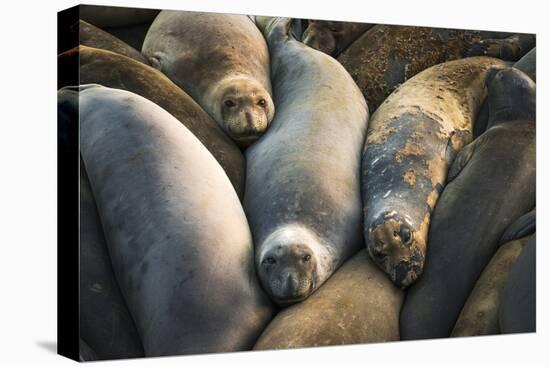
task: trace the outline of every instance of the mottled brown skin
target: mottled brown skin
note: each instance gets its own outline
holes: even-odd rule
[[[81,84],[90,83],[98,83],[108,87],[127,90],[142,96],[152,101],[173,115],[193,133],[212,154],[225,171],[241,199],[244,193],[245,163],[244,156],[232,140],[228,138],[212,118],[205,113],[196,102],[176,85],[156,69],[121,55],[108,51],[82,46],[60,55],[58,59],[61,69],[65,63],[71,66],[71,59],[80,57],[80,80]]]
[[[448,167],[456,154],[471,138],[474,118],[486,92],[484,81],[486,70],[492,67],[504,67],[506,63],[497,59],[485,57],[475,57],[448,62],[429,68],[410,79],[385,100],[370,119],[366,142],[363,150],[361,192],[363,200],[364,226],[364,235],[368,251],[372,258],[388,275],[398,287],[407,287],[421,275],[424,264],[431,213],[445,184]]]
[[[314,294],[304,301],[281,311],[268,326],[253,348],[257,350],[294,348],[380,342],[399,340],[399,331],[398,320],[404,292],[394,286],[369,258],[365,251],[361,250],[349,260]]]
[[[332,56],[336,57],[348,47],[353,42],[360,36],[373,26],[373,24],[365,23],[344,22],[315,20],[308,20],[308,24],[302,36],[302,42],[309,46]]]
[[[151,65],[160,70],[196,100],[206,112],[210,114],[225,132],[242,147],[246,147],[259,138],[267,129],[273,117],[275,110],[271,96],[269,53],[266,42],[252,20],[244,15],[239,15],[163,10],[152,24],[143,43],[142,52],[150,61]]]
[[[80,20],[72,28],[73,31],[79,31],[79,36],[80,44],[86,46],[107,50],[126,56],[146,64],[148,63],[144,56],[138,51],[121,40],[114,36],[84,21]]]
[[[473,49],[473,45],[478,45],[483,39],[493,35],[486,32],[422,27],[386,25],[376,25],[362,35],[337,58],[347,70],[348,70],[362,91],[368,103],[370,111],[374,111],[399,85],[418,73],[434,65],[466,56],[486,55],[496,57],[507,56],[509,60],[516,60],[531,48],[515,48],[511,52],[501,53],[497,45],[505,47],[511,44],[515,45],[520,41],[515,41],[492,39],[491,46],[488,50],[486,44],[481,44],[477,49]],[[502,37],[507,34],[497,34]]]
[[[451,334],[452,337],[486,335],[500,334],[498,314],[501,294],[511,269],[526,243],[529,237],[523,238],[509,242],[501,246],[487,265],[477,282],[462,310]]]

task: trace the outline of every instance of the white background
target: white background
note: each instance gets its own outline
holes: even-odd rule
[[[21,0],[3,1],[0,17],[0,93],[0,170],[0,366],[34,365],[69,365],[76,363],[55,354],[56,332],[56,40],[56,12],[77,4],[72,1],[43,1],[36,4]],[[543,230],[548,224],[548,183],[547,161],[549,155],[548,112],[548,24],[550,20],[543,1],[469,1],[461,0],[428,2],[385,0],[356,1],[340,0],[311,1],[287,0],[241,0],[237,2],[220,0],[166,1],[111,0],[91,3],[98,4],[213,11],[363,21],[376,23],[424,25],[452,28],[536,32],[538,48],[538,142],[537,147],[539,192],[537,196],[539,229]],[[174,357],[97,363],[116,366],[237,365],[242,366],[275,365],[385,366],[399,365],[446,366],[491,365],[508,366],[543,365],[549,347],[548,267],[545,263],[549,260],[546,238],[538,231],[538,280],[537,335],[483,337],[414,342],[403,342],[345,347],[329,347],[305,350],[273,352],[252,352],[185,357]]]

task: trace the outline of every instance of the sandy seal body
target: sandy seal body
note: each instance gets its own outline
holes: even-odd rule
[[[101,219],[116,277],[142,340],[146,356],[249,350],[273,314],[271,304],[259,285],[254,271],[252,239],[242,207],[227,177],[217,162],[192,133],[167,112],[148,100],[130,92],[87,84],[80,93],[80,146]]]
[[[431,213],[443,188],[449,164],[460,149],[471,140],[473,121],[479,106],[485,95],[484,75],[487,69],[494,66],[505,66],[504,62],[494,58],[476,57],[448,62],[429,68],[406,82],[385,101],[372,116],[363,153],[361,190],[364,209],[364,236],[369,253],[377,264],[387,273],[397,286],[405,287],[411,284],[422,272],[424,261]]]
[[[242,146],[248,146],[265,132],[273,117],[274,107],[271,97],[269,54],[265,40],[251,19],[244,15],[238,15],[176,11],[164,11],[159,14],[149,29],[143,45],[142,51],[152,64],[188,93],[213,117],[229,136]]]
[[[361,245],[361,213],[359,183],[360,155],[367,127],[368,111],[363,97],[348,73],[330,56],[306,46],[289,35],[290,19],[257,18],[256,21],[264,33],[270,47],[275,100],[279,110],[268,132],[246,151],[247,173],[244,206],[251,226],[256,248],[256,265],[262,285],[277,303],[286,304],[302,300],[317,289],[349,256],[358,251]]]
[[[455,337],[464,336],[491,335],[500,333],[499,320],[499,310],[501,294],[511,269],[529,238],[525,237],[521,239],[511,241],[499,247],[497,251],[485,268],[477,281],[464,306],[452,331],[451,336]]]
[[[336,57],[348,47],[351,43],[373,26],[373,24],[365,23],[344,22],[316,20],[308,20],[307,27],[302,36],[302,42],[309,46],[332,56]]]
[[[503,37],[511,35],[498,33],[422,27],[386,25],[376,25],[362,35],[337,58],[350,73],[362,91],[372,112],[401,84],[418,73],[434,65],[468,56],[484,55],[501,58],[501,55],[508,56],[507,60],[516,61],[534,46],[535,39],[534,35],[523,35],[519,38],[511,39],[504,38],[500,39],[490,38],[498,36]],[[502,48],[512,47],[515,52],[505,53],[501,52]],[[492,42],[479,43],[484,39]]]
[[[487,77],[490,112],[489,128],[485,133],[462,149],[451,166],[448,176],[449,181],[434,211],[429,233],[429,242],[426,265],[422,277],[409,289],[401,314],[401,337],[405,339],[423,339],[449,336],[461,310],[477,279],[497,249],[502,234],[513,222],[535,205],[536,177],[535,146],[535,84],[524,74],[512,67],[500,71],[491,69]]]
[[[536,235],[532,235],[530,239],[514,265],[509,275],[501,296],[501,306],[499,312],[499,323],[502,333],[513,333],[536,332]]]
[[[117,54],[103,50],[86,47],[81,47],[60,55],[58,60],[62,68],[65,64],[71,65],[75,58],[79,61],[80,82],[84,84],[89,83],[97,83],[108,87],[126,90],[135,93],[152,101],[170,113],[189,129],[213,155],[223,168],[234,186],[238,196],[242,198],[244,191],[245,162],[243,154],[235,144],[222,130],[210,116],[188,95],[156,69]]]
[[[388,278],[372,262],[364,249],[351,258],[314,294],[306,300],[283,310],[277,315],[262,334],[253,349],[280,349],[379,342],[399,340],[399,313],[403,298],[403,292],[394,286]]]

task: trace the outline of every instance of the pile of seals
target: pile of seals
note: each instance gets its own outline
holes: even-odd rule
[[[58,60],[60,70],[79,64],[79,80],[60,75],[58,106],[60,144],[75,144],[68,136],[80,123],[80,358],[86,360],[286,348],[535,331],[535,109],[535,35],[364,24],[191,12],[81,6],[80,19],[65,30],[79,33],[79,45],[63,44]]]

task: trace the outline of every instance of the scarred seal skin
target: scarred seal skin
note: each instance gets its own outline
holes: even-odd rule
[[[58,61],[62,69],[64,65],[70,65],[77,59],[80,66],[79,70],[80,84],[97,83],[112,88],[123,89],[137,94],[150,100],[170,113],[175,117],[193,133],[210,152],[222,167],[228,176],[240,198],[244,196],[245,164],[244,156],[236,145],[223,131],[213,119],[187,94],[160,72],[153,68],[121,55],[111,52],[89,47],[81,46],[59,55]]]
[[[536,331],[536,235],[532,235],[513,267],[509,275],[505,286],[502,293],[500,310],[499,315],[499,324],[502,333],[523,333]]]
[[[506,63],[497,59],[485,57],[475,57],[444,63],[430,68],[412,78],[395,91],[372,115],[363,152],[361,189],[364,211],[364,235],[368,251],[372,258],[388,275],[398,287],[406,287],[411,284],[421,275],[425,257],[431,213],[444,186],[449,165],[456,154],[471,138],[473,119],[486,92],[484,81],[485,71],[491,67],[503,67]]]
[[[535,205],[536,179],[535,144],[535,85],[529,77],[512,67],[502,70],[492,69],[487,73],[488,95],[490,110],[489,128],[485,133],[462,149],[454,161],[448,173],[448,182],[434,211],[429,233],[429,244],[426,256],[427,260],[422,277],[409,290],[400,316],[401,338],[406,339],[419,339],[445,337],[449,336],[466,301],[481,273],[496,251],[503,231]]]
[[[291,20],[286,18],[273,18],[257,17],[256,21],[266,37],[270,49],[275,100],[278,110],[271,127],[263,137],[246,151],[247,169],[244,206],[252,231],[256,248],[256,267],[263,286],[273,300],[282,305],[303,300],[316,290],[345,260],[360,249],[362,240],[361,229],[361,203],[359,186],[360,158],[368,121],[368,112],[364,98],[347,72],[335,59],[303,44],[290,35]]]
[[[250,349],[273,315],[272,305],[257,281],[254,269],[252,239],[242,207],[226,175],[212,156],[194,135],[166,111],[144,98],[130,92],[93,85],[84,85],[80,93],[80,147],[102,223],[116,277],[142,340],[146,356],[153,356],[246,350]]]
[[[140,338],[133,320],[122,295],[113,270],[100,219],[83,162],[80,159],[79,244],[74,242],[73,246],[79,246],[80,263],[79,270],[79,335],[94,352],[95,357],[90,359],[89,353],[85,353],[86,360],[132,358],[143,357],[144,353]],[[78,136],[68,140],[65,135],[70,131],[78,132],[78,87],[66,87],[58,91],[58,124],[60,133],[60,143],[67,144],[71,142],[78,142]]]
[[[350,73],[362,91],[372,112],[400,85],[418,73],[434,65],[448,61],[459,59],[465,56],[488,56],[502,58],[512,61],[516,61],[533,47],[535,42],[535,35],[512,35],[508,33],[463,30],[408,26],[384,25],[376,25],[363,34],[337,58]]]
[[[452,337],[487,335],[492,335],[500,333],[498,312],[499,313],[500,300],[501,294],[511,269],[529,238],[528,236],[521,239],[511,241],[499,247],[497,251],[485,268],[477,281],[462,310],[451,334]]]
[[[243,147],[248,146],[266,131],[273,117],[275,110],[271,96],[271,85],[268,47],[259,30],[248,16],[239,15],[162,10],[149,29],[143,44],[142,51],[152,65],[160,70],[195,99],[218,123],[230,137]]]
[[[361,250],[342,265],[326,283],[314,294],[304,301],[280,311],[262,334],[254,347],[255,350],[280,349],[394,341],[399,339],[399,313],[403,299],[404,292],[395,287],[370,259],[365,250]]]
[[[302,36],[302,42],[311,47],[334,57],[336,57],[348,47],[355,40],[369,29],[375,25],[367,23],[344,22],[317,20],[308,20],[306,28]]]

